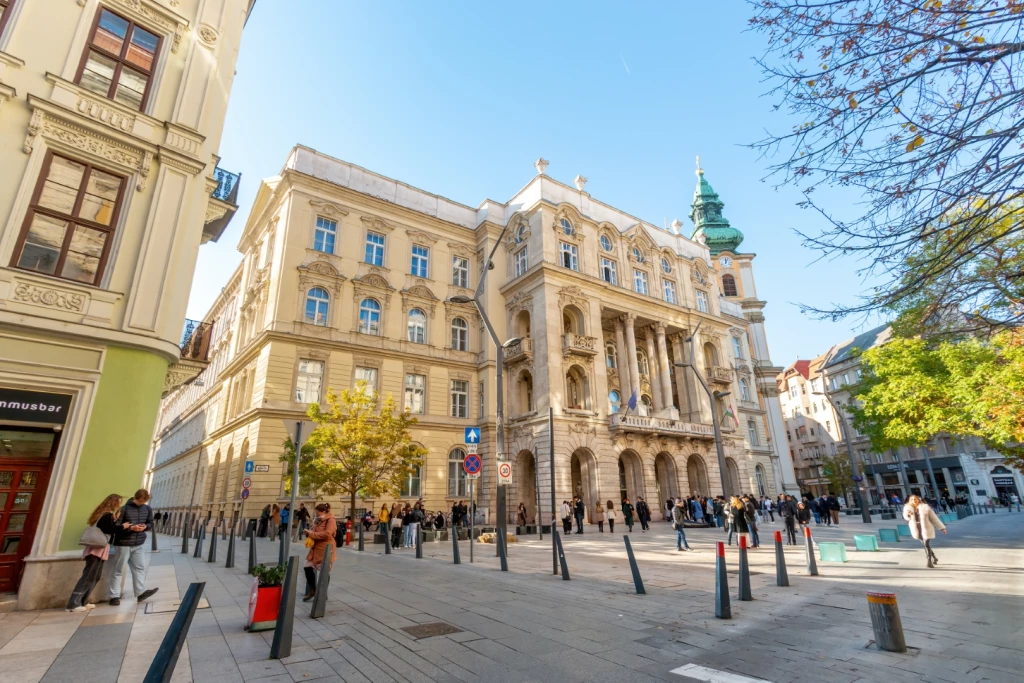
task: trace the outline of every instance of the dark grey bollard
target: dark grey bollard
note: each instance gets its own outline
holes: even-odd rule
[[[205,526],[200,526],[199,530],[199,534],[198,538],[196,542],[196,546],[193,554],[193,558],[201,559],[202,553],[203,543],[205,536]]]
[[[739,550],[738,600],[743,601],[753,601],[751,590],[748,558],[747,553],[746,537],[741,534],[738,540]]]
[[[221,519],[221,540],[227,541],[227,532],[228,532],[226,519]]]
[[[235,528],[232,526],[229,537],[227,550],[225,568],[234,568],[235,548]]]
[[[186,641],[186,637],[205,586],[205,582],[197,582],[190,585],[161,643],[145,678],[143,683],[168,683],[171,679],[182,648]]]
[[[783,548],[781,531],[775,531],[774,534],[776,559],[777,581],[777,586],[782,587],[786,587],[790,586]]]
[[[868,592],[867,598],[876,644],[880,650],[899,653],[907,652],[901,621],[895,594]]]
[[[645,588],[635,558],[628,535],[623,535],[624,541],[632,575],[634,581],[635,589],[637,594],[646,594]]]
[[[279,566],[285,565],[287,561],[286,550],[287,545],[288,541],[286,533],[282,532],[279,536]]]
[[[247,574],[252,575],[253,568],[257,565],[256,529],[254,525],[250,530],[249,539],[248,564]]]
[[[279,659],[287,658],[291,655],[298,566],[298,556],[292,556],[288,558],[285,580],[282,589],[281,600],[270,654],[270,658]]]
[[[805,526],[804,530],[806,546],[807,570],[809,575],[814,576],[818,574],[810,528]]]
[[[423,557],[422,539],[423,535],[423,531],[420,525],[416,524],[413,528],[415,537],[414,539],[415,555],[416,559],[422,559]]]
[[[456,528],[452,526],[451,536],[453,547],[453,564],[461,564],[460,551],[458,541],[458,533]]]
[[[364,549],[364,533],[365,529],[364,525],[360,522],[358,532],[358,551],[363,553]]]
[[[385,554],[389,556],[392,552],[391,543],[391,522],[390,520],[386,523],[384,532],[385,550]]]
[[[507,572],[508,568],[506,542],[505,534],[500,526],[496,530],[496,538],[500,563],[500,571]]]
[[[159,552],[158,548],[158,544],[156,524],[154,527],[151,531],[151,552],[155,553]]]
[[[725,542],[717,542],[716,556],[715,611],[716,618],[723,619],[731,619],[731,606],[728,591],[725,557]]]
[[[334,543],[328,542],[315,589],[316,593],[310,615],[311,618],[316,619],[324,617],[326,608],[332,565],[332,556]]]
[[[188,523],[186,518],[182,525],[182,546],[181,553],[186,555],[189,551],[189,542]]]
[[[209,553],[207,559],[207,563],[215,563],[217,560],[217,546],[218,536],[215,529],[211,534]]]
[[[560,533],[556,530],[553,530],[553,537],[556,547],[562,575],[562,579],[566,581],[570,580],[570,576],[565,556]]]

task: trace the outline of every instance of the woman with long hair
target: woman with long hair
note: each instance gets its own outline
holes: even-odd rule
[[[96,526],[107,539],[107,543],[100,545],[86,545],[82,556],[85,561],[83,572],[70,597],[66,607],[67,612],[83,612],[96,606],[87,602],[88,597],[100,579],[104,563],[108,559],[110,550],[109,537],[115,533],[117,528],[116,521],[119,515],[123,498],[116,494],[110,494],[97,506],[87,521],[88,526]]]
[[[931,547],[930,543],[935,537],[935,529],[940,529],[944,535],[947,529],[929,504],[925,502],[917,495],[910,495],[903,510],[903,517],[909,524],[912,537],[922,543],[926,551],[927,567],[932,568],[939,562]]]
[[[308,602],[315,597],[317,572],[323,566],[327,545],[334,540],[338,530],[336,520],[332,514],[328,503],[321,503],[315,506],[315,518],[310,529],[303,530],[306,536],[314,541],[313,546],[309,549],[304,566],[304,570],[307,586],[303,601]],[[332,565],[336,558],[336,547],[332,542]]]
[[[734,531],[739,539],[740,536],[746,537],[749,532],[749,526],[747,522],[745,508],[743,503],[738,496],[731,496],[728,511],[730,518],[730,522],[728,543],[730,546]]]

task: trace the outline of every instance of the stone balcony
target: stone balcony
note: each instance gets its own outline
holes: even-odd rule
[[[713,383],[728,385],[732,384],[733,376],[733,372],[731,368],[716,366],[710,368],[708,375],[708,379]]]
[[[562,347],[563,353],[568,352],[585,355],[596,355],[598,347],[598,341],[596,337],[587,336],[571,333],[563,334],[562,341]]]
[[[209,353],[213,323],[186,319],[184,326],[180,348],[180,357],[178,362],[170,365],[165,376],[164,395],[182,385],[192,381],[209,365]]]
[[[503,354],[503,359],[506,364],[518,361],[524,359],[531,362],[533,358],[532,338],[526,337],[521,339],[516,343],[505,348]]]
[[[708,424],[685,422],[666,418],[650,417],[617,413],[609,416],[609,428],[612,433],[644,433],[714,439],[714,429],[712,425]]]

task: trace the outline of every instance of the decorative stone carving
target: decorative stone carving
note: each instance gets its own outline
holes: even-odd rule
[[[378,232],[383,232],[387,233],[393,231],[395,226],[392,225],[380,217],[371,215],[365,215],[360,217],[360,219],[368,229]]]
[[[407,314],[412,308],[416,307],[427,308],[431,319],[435,314],[436,304],[439,300],[430,289],[430,288],[423,284],[417,284],[401,292],[403,301],[403,312]]]
[[[764,323],[765,319],[763,314],[759,311],[754,311],[750,312],[744,312],[744,318],[750,322],[755,323]]]
[[[135,124],[135,117],[121,112],[107,104],[85,97],[81,97],[76,108],[80,113],[122,132],[129,133]]]
[[[143,191],[145,188],[151,168],[153,154],[147,151],[143,153],[139,169],[139,181],[136,186],[138,191]]]
[[[215,46],[219,36],[218,32],[212,27],[206,24],[201,24],[197,29],[197,34],[202,44],[207,47],[212,49]]]
[[[449,242],[448,245],[450,252],[454,256],[458,256],[463,258],[472,259],[474,255],[473,249],[466,244]]]
[[[467,381],[471,379],[472,375],[471,373],[459,370],[450,370],[448,374],[450,379],[459,380],[463,380]]]
[[[298,357],[306,359],[318,360],[325,361],[329,359],[330,355],[329,351],[312,347],[299,347],[297,351]]]
[[[559,304],[559,309],[563,308],[568,304],[576,305],[585,316],[589,309],[589,304],[587,296],[580,287],[573,285],[568,285],[560,288],[558,300]]]
[[[313,286],[320,286],[327,287],[333,290],[335,295],[339,295],[346,279],[331,262],[318,259],[307,264],[298,266],[298,270],[300,274],[299,281],[300,290],[304,292]],[[262,286],[267,279],[264,274],[269,269],[269,265],[257,271],[256,286]]]
[[[436,243],[437,239],[435,236],[421,230],[407,229],[406,234],[410,241],[421,243],[429,243],[431,244]]]
[[[569,424],[568,430],[570,434],[583,435],[589,435],[596,436],[597,432],[596,426],[588,422],[580,421],[574,421]]]
[[[81,313],[85,312],[88,299],[86,295],[80,293],[44,287],[38,285],[25,283],[18,283],[15,288],[14,295],[14,300],[59,310]]]
[[[348,215],[348,212],[332,202],[316,199],[312,199],[309,203],[312,208],[318,213],[328,218],[336,220]]]
[[[525,310],[533,316],[533,300],[532,295],[522,292],[518,292],[510,298],[506,305],[510,321],[514,321],[519,312]]]
[[[126,170],[148,174],[152,156],[146,159],[147,152],[127,145],[66,121],[50,118],[41,109],[35,108],[28,126],[28,130],[23,147],[24,153],[31,153],[38,134],[68,146],[94,155],[119,165]]]
[[[109,0],[110,3],[133,18],[169,34],[173,34],[171,51],[176,54],[180,47],[181,38],[188,25],[187,21],[173,13],[162,8],[151,0]]]

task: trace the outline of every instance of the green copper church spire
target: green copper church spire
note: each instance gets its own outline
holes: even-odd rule
[[[697,170],[698,182],[696,187],[689,217],[694,222],[694,230],[690,238],[697,240],[701,234],[712,255],[725,251],[736,252],[743,239],[742,232],[730,226],[729,221],[722,216],[723,203],[705,178],[698,155],[697,160]]]

